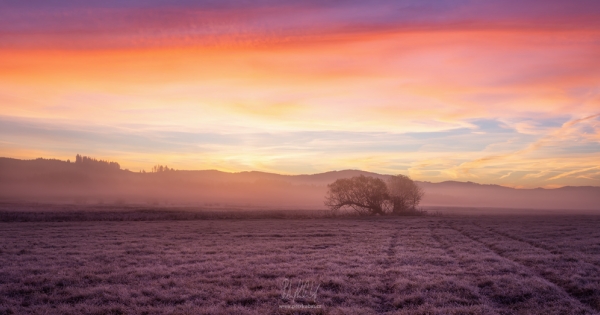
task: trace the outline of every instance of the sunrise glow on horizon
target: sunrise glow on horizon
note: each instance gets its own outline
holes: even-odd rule
[[[73,159],[77,153],[118,162],[133,172],[160,164],[180,169],[215,169],[233,172],[254,170],[287,174],[308,174],[347,169],[357,169],[385,174],[406,174],[417,180],[436,182],[454,180],[519,187],[600,186],[600,6],[600,2],[584,0],[568,1],[373,1],[273,1],[240,2],[228,1],[3,1],[0,5],[0,156],[24,159],[41,158]]]

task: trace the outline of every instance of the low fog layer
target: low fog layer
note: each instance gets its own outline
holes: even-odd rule
[[[78,159],[77,163],[46,159],[26,160],[0,158],[0,199],[4,201],[29,201],[68,203],[139,203],[159,205],[170,204],[183,204],[219,207],[224,206],[269,208],[278,209],[325,209],[323,203],[328,184],[340,178],[364,175],[387,179],[388,175],[383,175],[353,170],[337,171],[311,175],[283,175],[259,172],[227,173],[213,170],[193,171],[165,170],[148,174],[121,170],[117,163]],[[421,206],[454,206],[477,207],[600,210],[600,187],[566,187],[555,189],[515,189],[494,185],[483,185],[467,182],[447,182],[438,183],[416,182],[426,191]]]

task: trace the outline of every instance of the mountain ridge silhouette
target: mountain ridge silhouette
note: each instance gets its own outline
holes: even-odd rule
[[[354,169],[337,170],[314,174],[289,175],[257,171],[225,172],[217,170],[172,170],[161,172],[141,173],[120,169],[117,163],[90,159],[85,163],[68,162],[55,159],[42,159],[24,160],[0,157],[0,199],[5,200],[37,200],[63,202],[82,200],[89,202],[119,200],[135,203],[215,203],[265,207],[322,209],[327,185],[338,179],[361,175],[378,177],[385,180],[392,175],[381,174]],[[600,209],[600,186],[570,186],[548,189],[543,188],[519,189],[493,184],[481,184],[472,182],[446,181],[435,183],[424,181],[416,181],[425,191],[424,206],[535,208],[546,209]]]

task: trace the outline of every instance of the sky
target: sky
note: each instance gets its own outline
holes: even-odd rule
[[[253,170],[286,174],[310,174],[335,170],[358,169],[386,174],[406,174],[417,180],[436,182],[454,180],[521,188],[600,185],[600,3],[596,0],[486,0],[312,1],[281,0],[233,1],[127,1],[1,0],[0,5],[0,156],[24,159],[43,158],[72,159],[78,154],[120,162],[122,168],[138,171],[160,164],[179,169],[215,169],[232,172]]]

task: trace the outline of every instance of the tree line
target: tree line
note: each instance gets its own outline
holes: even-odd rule
[[[419,213],[417,207],[425,192],[411,179],[407,176],[403,175],[398,175],[390,177],[386,183],[383,179],[361,175],[355,177],[336,180],[334,183],[328,185],[328,190],[325,200],[325,205],[335,214],[341,209],[350,209],[361,215],[379,215],[394,214],[399,215],[406,214]]]
[[[90,157],[77,154],[76,157],[75,164],[78,165],[85,167],[91,168],[110,169],[115,169],[119,171],[120,167],[119,163],[104,160],[100,160]]]
[[[75,164],[86,168],[109,169],[115,169],[119,171],[120,167],[119,163],[105,160],[101,160],[94,158],[78,154],[76,155]],[[174,168],[170,168],[166,165],[156,165],[152,167],[151,172],[154,173],[172,172],[176,170]],[[139,173],[146,173],[146,170],[140,170]],[[70,160],[66,161],[70,163]]]
[[[166,164],[165,166],[159,165],[155,165],[154,167],[153,165],[152,171],[153,173],[157,173],[168,172],[175,171],[175,169],[173,168],[169,168]]]

